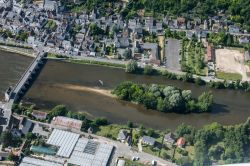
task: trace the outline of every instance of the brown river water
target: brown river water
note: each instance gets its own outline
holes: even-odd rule
[[[91,117],[106,117],[110,121],[116,123],[126,123],[128,120],[140,124],[157,129],[175,129],[180,123],[186,123],[198,127],[214,122],[218,122],[222,124],[229,125],[240,123],[245,121],[250,115],[250,94],[242,91],[224,90],[217,90],[204,87],[200,87],[193,84],[170,80],[161,76],[150,76],[127,74],[121,69],[90,65],[83,65],[49,60],[38,78],[23,99],[26,102],[32,102],[42,109],[49,109],[58,104],[64,104],[70,109],[76,111],[81,111],[85,112]],[[90,88],[101,87],[98,80],[102,80],[105,85],[101,88],[106,90],[114,88],[118,84],[123,81],[128,80],[140,83],[156,83],[176,86],[182,89],[188,89],[192,90],[194,96],[200,95],[203,91],[212,90],[214,97],[214,104],[212,113],[193,114],[181,115],[183,114],[168,113],[168,114],[146,109],[142,106],[122,101],[101,93],[92,91],[86,88]],[[9,85],[14,85],[32,60],[32,58],[26,57],[11,53],[0,51],[0,99],[3,99],[5,91]]]

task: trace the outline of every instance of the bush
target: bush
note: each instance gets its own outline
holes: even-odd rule
[[[128,73],[136,73],[138,69],[138,66],[136,61],[132,60],[130,61],[126,64],[126,69],[124,70]]]
[[[144,68],[144,69],[143,73],[147,75],[149,75],[153,74],[154,70],[152,66],[150,65],[146,65]]]
[[[93,122],[92,124],[96,126],[103,126],[108,125],[108,120],[106,118],[100,117],[102,118],[96,118]]]

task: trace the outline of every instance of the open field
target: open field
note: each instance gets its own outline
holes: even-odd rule
[[[158,38],[160,49],[160,59],[163,61],[165,57],[164,58],[165,54],[164,56],[165,50],[165,37],[161,35],[162,36],[158,36]]]
[[[226,73],[221,71],[217,71],[219,72],[216,72],[217,79],[218,78],[225,80],[232,80],[233,81],[242,80],[242,75],[238,73]]]
[[[250,77],[247,76],[247,74],[250,70],[249,66],[245,64],[244,54],[239,51],[240,50],[224,49],[216,49],[215,54],[216,52],[216,63],[217,77],[219,72],[219,76],[226,76],[226,79],[230,80],[231,77],[231,79],[235,78],[239,78],[239,76],[236,76],[235,72],[236,73],[240,74],[242,77],[242,81],[250,81]],[[224,74],[226,73],[234,73],[232,74]],[[223,73],[220,73],[221,72]]]

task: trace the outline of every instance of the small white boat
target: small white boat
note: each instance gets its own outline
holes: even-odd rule
[[[99,82],[103,87],[103,81],[101,80],[99,80]]]

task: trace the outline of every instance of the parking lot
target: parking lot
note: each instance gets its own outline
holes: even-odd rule
[[[166,62],[166,67],[171,70],[180,71],[181,71],[181,67],[180,63],[181,57],[180,52],[181,46],[181,42],[179,40],[175,39],[167,39],[167,43],[165,48]]]

